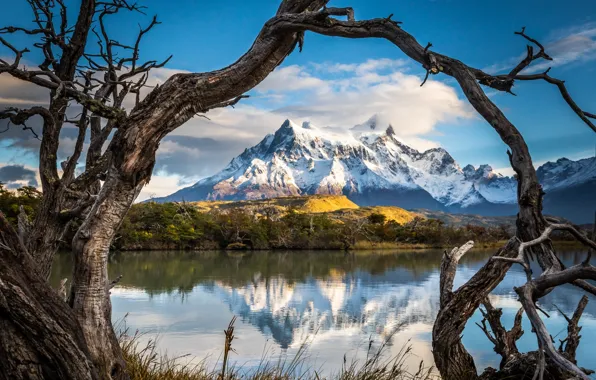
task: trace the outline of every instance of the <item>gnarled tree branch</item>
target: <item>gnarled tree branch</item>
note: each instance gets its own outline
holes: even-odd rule
[[[501,370],[511,358],[519,353],[516,343],[524,333],[521,323],[522,319],[523,308],[519,309],[514,319],[513,327],[508,332],[501,323],[502,310],[493,307],[488,297],[482,302],[485,310],[479,309],[484,317],[480,324],[476,323],[482,330],[490,341],[494,344],[494,351],[502,357],[500,366]],[[490,327],[490,332],[485,323],[488,322]]]
[[[572,317],[570,318],[557,307],[555,306],[566,320],[568,324],[568,332],[567,337],[563,340],[561,340],[559,351],[565,353],[568,359],[575,363],[576,353],[581,337],[579,334],[582,328],[578,324],[581,317],[588,302],[588,298],[584,295],[579,302],[577,307]],[[565,343],[565,347],[563,347]]]

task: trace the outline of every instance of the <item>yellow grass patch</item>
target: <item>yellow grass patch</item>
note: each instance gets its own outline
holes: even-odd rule
[[[264,213],[265,208],[274,208],[281,212],[285,212],[290,209],[307,214],[328,213],[340,220],[345,220],[365,218],[372,214],[376,213],[385,215],[387,221],[394,221],[401,224],[405,224],[416,217],[423,217],[422,215],[402,209],[398,207],[386,206],[360,207],[343,195],[313,195],[309,196],[295,196],[283,197],[260,200],[224,201],[201,201],[191,203],[202,212],[221,211],[232,209],[241,209],[255,213],[259,215]]]
[[[308,213],[318,213],[331,212],[342,209],[356,209],[360,207],[343,195],[313,195],[311,196],[297,196],[283,197],[260,200],[222,201],[207,201],[191,202],[201,211],[208,212],[208,211],[232,209],[240,208],[241,209],[253,209],[257,210],[272,207],[283,209],[294,208],[296,211]]]

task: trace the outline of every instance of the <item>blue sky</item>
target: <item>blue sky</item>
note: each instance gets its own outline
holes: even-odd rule
[[[276,129],[287,116],[298,122],[309,120],[321,126],[350,127],[377,113],[383,114],[404,141],[420,149],[441,145],[462,165],[488,163],[504,172],[508,165],[505,146],[492,129],[471,110],[452,79],[438,75],[422,89],[417,88],[425,71],[384,40],[351,40],[319,36],[308,32],[303,53],[295,52],[236,109],[219,110],[210,114],[211,121],[194,119],[178,130],[161,145],[154,179],[145,194],[162,195],[221,169],[231,158]],[[434,50],[459,59],[472,66],[495,72],[514,66],[525,50],[526,41],[512,33],[526,25],[528,34],[543,42],[554,59],[551,74],[565,80],[571,94],[582,107],[596,113],[596,2],[587,0],[549,1],[387,0],[332,0],[329,6],[353,6],[357,19],[384,17],[390,14],[423,44],[431,40]],[[126,14],[111,18],[108,27],[116,39],[126,40],[139,24],[147,24],[150,15],[157,14],[162,24],[153,29],[142,47],[141,58],[158,59],[174,54],[167,67],[155,73],[152,79],[156,84],[178,71],[209,71],[229,65],[248,49],[264,22],[274,14],[279,4],[278,0],[178,1],[147,0],[139,2],[147,7],[147,16]],[[554,86],[540,82],[518,83],[514,90],[518,96],[486,91],[525,136],[537,164],[564,156],[574,159],[594,155],[596,135],[585,126],[566,105]],[[35,168],[35,143],[12,133],[0,136],[0,166],[20,164]],[[12,105],[17,98],[30,103],[42,97],[6,78],[0,77],[0,107]],[[32,19],[26,1],[13,1],[11,12],[0,13],[0,26],[11,24],[25,26]],[[65,133],[62,154],[67,156],[72,137]],[[16,46],[28,44],[27,37],[9,36]],[[34,63],[40,56],[34,51],[26,56],[27,62]],[[7,50],[0,50],[0,56],[8,56]]]

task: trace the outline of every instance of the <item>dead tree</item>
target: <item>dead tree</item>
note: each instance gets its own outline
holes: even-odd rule
[[[357,21],[351,8],[326,8],[328,0],[282,0],[277,13],[265,23],[250,49],[230,66],[212,72],[175,74],[141,100],[140,94],[150,69],[163,66],[168,60],[139,63],[139,50],[142,39],[157,22],[155,17],[130,45],[110,39],[104,20],[117,12],[142,10],[126,0],[82,0],[77,19],[71,23],[63,0],[28,0],[36,20],[31,28],[9,26],[0,29],[0,42],[15,54],[11,63],[0,59],[0,72],[49,90],[49,106],[2,110],[0,117],[33,132],[27,125],[29,118],[36,117],[43,121],[39,165],[43,194],[41,209],[31,227],[21,226],[18,233],[1,217],[0,275],[0,375],[10,379],[68,377],[73,379],[126,378],[125,366],[112,328],[107,263],[109,246],[127,211],[151,176],[158,147],[164,137],[193,117],[215,108],[233,105],[265,78],[297,47],[302,51],[305,31],[346,38],[382,38],[389,41],[424,68],[427,75],[445,74],[455,78],[470,103],[498,134],[509,149],[510,162],[518,177],[518,203],[517,238],[494,256],[515,259],[521,246],[523,255],[536,258],[545,273],[518,290],[526,312],[530,316],[542,345],[541,357],[553,361],[563,369],[581,377],[580,373],[546,343],[533,303],[542,294],[560,283],[570,282],[594,294],[594,286],[587,282],[595,271],[588,263],[578,268],[563,268],[547,238],[525,246],[520,242],[533,242],[552,226],[541,213],[542,195],[530,154],[522,135],[486,95],[481,86],[510,93],[516,80],[543,80],[557,86],[566,102],[589,127],[596,131],[592,121],[596,116],[581,109],[568,93],[563,82],[550,76],[548,71],[533,76],[520,73],[536,59],[550,59],[540,44],[521,31],[520,35],[539,48],[538,54],[529,45],[527,57],[506,75],[492,75],[422,46],[391,17]],[[438,369],[445,379],[477,378],[474,362],[459,340],[469,318],[504,276],[513,261],[492,259],[467,283],[455,292],[451,289],[457,261],[466,251],[461,249],[445,255],[442,274],[441,308],[433,330],[433,349]],[[68,302],[64,302],[46,283],[57,246],[75,219],[79,226],[72,241],[74,266]],[[36,69],[29,70],[20,63],[28,50],[15,47],[9,41],[12,33],[24,33],[40,38],[34,46],[41,50],[45,59]],[[72,155],[58,167],[57,156],[60,132],[68,123],[78,128],[78,138]],[[87,130],[91,139],[86,155],[84,172],[76,176],[75,169],[82,155]],[[500,350],[512,357],[517,355],[514,347],[505,345]],[[129,112],[124,109],[125,100],[133,97],[134,105]],[[517,336],[498,330],[494,339]],[[76,109],[79,116],[73,117],[67,110]],[[98,44],[97,48],[88,45],[94,38]]]

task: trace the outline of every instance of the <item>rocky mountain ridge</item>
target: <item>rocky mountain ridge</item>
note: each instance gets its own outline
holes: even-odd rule
[[[274,134],[269,134],[258,144],[245,150],[218,173],[157,201],[237,200],[318,194],[344,194],[359,205],[396,205],[407,209],[422,208],[457,213],[492,215],[513,215],[516,211],[516,198],[517,182],[514,178],[498,174],[488,165],[461,167],[444,148],[433,148],[422,152],[412,148],[400,141],[391,125],[381,128],[377,117],[373,116],[364,123],[347,130],[319,128],[308,122],[299,125],[287,119]],[[562,158],[554,162],[549,162],[536,169],[539,179],[547,195],[545,205],[549,204],[548,193],[555,193],[563,200],[567,193],[581,187],[584,194],[596,188],[596,157],[574,161]],[[564,202],[559,200],[552,205],[558,212],[553,213],[580,222],[589,222],[596,205],[596,193],[580,195],[583,200],[582,210],[559,210]]]

